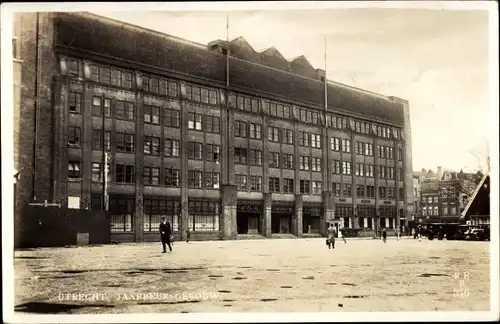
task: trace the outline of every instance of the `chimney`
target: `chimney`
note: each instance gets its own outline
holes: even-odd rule
[[[437,168],[437,178],[438,180],[442,180],[442,168],[443,167],[439,166]]]

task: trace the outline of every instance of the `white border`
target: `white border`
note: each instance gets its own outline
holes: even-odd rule
[[[499,221],[498,217],[499,203],[499,180],[498,109],[499,105],[498,92],[498,18],[497,3],[490,1],[409,1],[331,2],[315,2],[221,2],[199,3],[192,2],[180,3],[129,3],[125,6],[119,3],[3,3],[1,7],[2,28],[1,47],[2,109],[1,113],[2,121],[2,234],[3,257],[2,261],[3,291],[3,313],[5,322],[42,323],[101,322],[105,323],[118,322],[128,323],[137,322],[222,322],[256,322],[263,321],[286,322],[306,321],[310,322],[357,321],[361,319],[375,321],[402,321],[418,319],[422,321],[457,321],[498,320],[499,316]],[[33,12],[38,11],[152,11],[156,10],[175,11],[232,11],[255,10],[305,10],[340,9],[343,8],[383,8],[455,10],[488,10],[490,14],[490,108],[491,116],[490,120],[491,191],[491,224],[492,232],[490,246],[490,288],[491,308],[489,312],[418,312],[350,313],[346,312],[324,313],[232,313],[180,314],[70,315],[19,315],[14,313],[13,297],[13,223],[12,210],[13,194],[12,190],[13,164],[12,158],[13,142],[12,112],[7,109],[13,102],[13,91],[6,86],[12,83],[13,76],[12,51],[12,12],[17,11]]]

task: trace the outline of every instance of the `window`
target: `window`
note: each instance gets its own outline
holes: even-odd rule
[[[311,147],[314,148],[321,148],[321,136],[317,134],[311,134]]]
[[[135,212],[135,198],[131,197],[121,198],[123,197],[110,197],[109,206],[109,212],[111,216],[110,222],[111,227],[110,232],[132,232],[133,213]]]
[[[179,140],[171,139],[165,139],[164,144],[164,152],[165,156],[172,157],[177,157],[179,156],[180,146]]]
[[[277,116],[277,104],[275,103],[271,103],[270,106],[270,115],[273,116]]]
[[[220,118],[216,116],[205,115],[205,131],[211,133],[220,133]]]
[[[398,148],[398,159],[400,162],[401,160],[402,162],[403,152],[402,148]]]
[[[180,119],[179,112],[178,110],[170,109],[164,109],[164,125],[168,127],[180,128]]]
[[[357,141],[356,144],[356,154],[359,155],[363,155],[365,151],[364,149],[365,145],[365,143]]]
[[[92,182],[101,182],[102,180],[102,175],[103,171],[102,168],[102,164],[98,163],[92,163]]]
[[[205,159],[208,161],[214,161],[218,162],[219,161],[220,151],[220,146],[215,144],[207,144],[205,145],[206,149],[206,155]]]
[[[278,127],[268,126],[268,141],[273,142],[279,142],[279,129]]]
[[[192,86],[188,85],[185,85],[186,97],[186,98],[191,100],[192,98]]]
[[[146,198],[144,200],[144,232],[154,232],[158,231],[159,226],[161,222],[161,218],[166,217],[168,222],[172,225],[172,231],[175,232],[179,230],[180,206],[180,201],[173,200],[170,198],[158,198],[154,199]]]
[[[209,103],[213,105],[217,105],[218,103],[218,92],[215,90],[210,90],[209,99]]]
[[[365,173],[366,177],[374,177],[374,166],[370,164],[366,164],[368,165],[365,165]]]
[[[395,188],[391,187],[388,187],[387,190],[387,198],[390,199],[395,199]]]
[[[235,177],[237,188],[239,190],[247,190],[247,177],[246,175],[236,174]]]
[[[204,88],[202,88],[201,91],[201,102],[208,104],[209,102],[209,90]]]
[[[219,231],[219,216],[220,212],[219,207],[219,202],[213,201],[199,200],[189,200],[189,229],[195,231]]]
[[[252,108],[252,112],[257,113],[259,112],[259,101],[256,99],[252,99],[252,104],[251,102]]]
[[[434,204],[438,203],[438,197],[434,196],[433,199],[433,203],[436,203]]]
[[[115,106],[115,111],[116,119],[125,120],[134,120],[134,103],[130,102],[120,101],[116,101]]]
[[[395,158],[394,157],[394,148],[392,147],[387,147],[387,157],[391,159]]]
[[[379,187],[379,198],[384,199],[387,197],[386,190],[386,188],[384,187]]]
[[[259,124],[249,123],[249,137],[253,139],[261,139],[261,125]]]
[[[283,192],[286,193],[294,193],[294,181],[293,179],[285,178],[283,180]]]
[[[155,106],[145,105],[144,108],[144,122],[146,123],[159,125],[160,117],[160,108]]]
[[[70,146],[74,146],[79,147],[81,143],[81,131],[80,127],[73,126],[69,126],[68,137],[68,143]]]
[[[99,82],[99,66],[95,65],[91,64],[93,65],[90,65],[90,69],[91,75],[90,79],[95,82]]]
[[[195,101],[200,102],[201,100],[201,88],[194,86],[192,89],[192,100]]]
[[[457,214],[457,208],[454,206],[450,206],[450,216],[456,216]]]
[[[92,115],[95,116],[102,116],[102,99],[99,97],[94,96],[92,102]]]
[[[350,148],[351,143],[350,140],[342,139],[342,151],[345,152],[350,153],[351,151],[351,146]]]
[[[134,166],[128,165],[117,164],[115,170],[115,181],[118,183],[126,183],[130,184],[135,182],[135,175]]]
[[[394,167],[388,167],[388,175],[387,173],[388,179],[394,179]]]
[[[194,113],[188,113],[188,129],[192,130],[196,130],[201,131],[202,129],[202,115]]]
[[[95,150],[102,150],[104,146],[104,150],[110,151],[111,145],[111,134],[109,131],[105,131],[105,135],[103,140],[102,135],[102,130],[98,130],[94,129],[92,131],[92,138],[93,136],[92,144],[92,148]]]
[[[188,159],[192,159],[201,160],[202,158],[202,145],[201,143],[193,142],[188,142]]]
[[[262,177],[260,176],[251,176],[250,179],[250,190],[253,191],[262,191]]]
[[[404,199],[404,188],[399,188],[399,199],[402,200]]]
[[[331,150],[336,151],[340,151],[340,139],[338,138],[331,137]]]
[[[365,186],[363,185],[357,185],[356,188],[356,196],[359,197],[365,197]]]
[[[112,69],[111,72],[111,85],[115,86],[119,86],[120,87],[122,83],[122,73],[120,70]]]
[[[180,185],[180,170],[177,169],[167,168],[165,170],[165,185],[169,187],[179,187]]]
[[[369,156],[373,156],[373,144],[369,143],[365,143],[365,155]]]
[[[312,184],[312,194],[315,195],[321,195],[322,193],[322,182],[320,181],[313,181]]]
[[[79,62],[76,60],[69,59],[67,63],[68,69],[68,74],[72,76],[79,76]],[[14,58],[17,58],[17,51],[15,39],[13,39]]]
[[[110,68],[101,66],[99,70],[99,76],[100,82],[106,84],[110,84],[111,82],[111,72]]]
[[[236,108],[236,104],[237,100],[236,97],[237,99],[236,95],[232,94],[231,95],[230,93],[228,102],[230,107],[232,108]]]
[[[339,160],[334,160],[332,161],[333,163],[332,162],[333,169],[333,173],[336,174],[341,174],[341,161]]]
[[[299,168],[300,170],[304,170],[308,171],[309,170],[310,158],[311,157],[305,156],[299,156]]]
[[[80,166],[80,162],[72,161],[70,161],[68,167],[68,178],[71,179],[80,179],[81,177]]]
[[[286,144],[293,144],[293,130],[287,129],[283,129],[283,143]]]
[[[72,92],[69,95],[68,105],[70,113],[81,113],[81,106],[82,98],[80,93]]]
[[[423,206],[425,207],[422,207],[422,216],[427,216],[427,207]]]
[[[279,153],[270,151],[268,155],[268,159],[269,167],[272,168],[280,168],[279,155]]]
[[[309,145],[309,133],[300,131],[299,134],[299,145],[302,146],[308,147]]]
[[[283,167],[287,169],[293,169],[294,167],[294,155],[292,154],[283,154]]]
[[[245,98],[240,96],[238,96],[238,104],[237,108],[243,110],[244,110],[244,102]]]
[[[275,192],[279,193],[280,191],[280,178],[276,177],[269,177],[269,192]]]
[[[363,177],[364,175],[364,164],[361,163],[357,163],[356,166],[356,176],[358,176]]]
[[[234,136],[237,137],[246,137],[247,135],[247,123],[242,121],[235,121],[234,124]]]
[[[342,166],[342,174],[349,175],[351,174],[351,162],[343,161],[342,164],[343,168]]]
[[[144,176],[143,174],[144,181],[144,185],[159,185],[160,172],[160,168],[148,167],[144,167]]]
[[[375,187],[373,186],[368,185],[367,187],[366,185],[366,197],[371,198],[375,198]]]
[[[134,135],[132,134],[116,133],[116,150],[120,152],[134,152]]]
[[[303,194],[310,194],[310,181],[308,180],[300,180],[300,193]]]
[[[352,195],[352,184],[348,183],[344,183],[343,186],[343,196],[346,197],[351,197]]]
[[[332,190],[335,196],[341,196],[341,185],[342,184],[333,182],[332,185]]]
[[[434,206],[433,210],[434,208],[434,216],[439,216],[439,213],[438,206]]]
[[[311,158],[312,162],[312,169],[310,170],[317,172],[321,172],[322,170],[322,159],[317,157],[313,157]]]
[[[206,188],[211,188],[218,189],[220,186],[220,173],[216,172],[205,172],[205,180]]]
[[[122,86],[125,88],[132,88],[132,73],[130,72],[123,72],[122,76],[123,76],[122,82]]]
[[[234,148],[234,163],[237,164],[246,164],[247,162],[247,152],[246,148]]]
[[[378,178],[383,179],[387,178],[386,177],[386,166],[383,166],[379,165],[378,174]]]
[[[188,187],[191,188],[202,188],[202,172],[200,171],[188,171]]]
[[[260,150],[254,150],[252,149],[248,151],[248,163],[251,165],[262,165],[262,151]]]
[[[144,139],[144,154],[151,155],[160,155],[160,138],[156,137],[149,136],[145,136]]]

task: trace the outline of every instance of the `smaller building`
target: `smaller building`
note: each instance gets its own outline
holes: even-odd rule
[[[461,219],[472,225],[486,224],[490,224],[490,179],[489,174],[483,175],[483,177],[472,196],[461,215]]]

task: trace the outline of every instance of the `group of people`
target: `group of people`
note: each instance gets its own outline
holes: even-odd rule
[[[329,249],[334,249],[335,247],[335,238],[336,230],[332,223],[330,226],[327,230],[327,236],[326,243]],[[347,243],[343,234],[341,230],[339,230],[338,233],[338,237],[344,241],[344,243]]]

